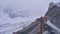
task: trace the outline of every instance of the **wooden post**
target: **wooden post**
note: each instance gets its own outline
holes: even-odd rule
[[[43,34],[43,23],[41,21],[40,26],[40,34]]]
[[[47,20],[47,18],[45,17],[41,17],[40,20],[40,34],[43,34],[43,26],[44,22],[48,21]]]

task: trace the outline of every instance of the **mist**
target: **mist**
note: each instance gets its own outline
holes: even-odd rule
[[[49,2],[59,2],[60,0],[0,0],[0,8],[5,8],[9,7],[14,9],[15,10],[25,9],[30,11],[29,12],[30,14],[35,16],[38,15],[43,16],[46,12],[48,10],[48,6]]]

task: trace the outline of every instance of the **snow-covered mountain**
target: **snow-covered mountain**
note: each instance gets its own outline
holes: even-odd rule
[[[49,6],[47,13],[46,12],[45,17],[47,17],[47,22],[44,23],[44,29],[43,33],[46,34],[44,33],[49,34],[60,34],[60,17],[59,19],[60,15],[60,7],[58,6],[58,2],[57,4],[53,3],[54,4],[50,3]],[[19,31],[12,33],[15,34],[41,34],[39,33],[39,29],[40,25],[39,27],[39,22],[36,18],[36,21],[32,22],[31,24]],[[40,19],[40,18],[39,17],[39,19]]]
[[[0,9],[0,34],[13,34],[11,33],[19,30],[27,26],[34,21],[37,17],[36,16],[32,17],[34,16],[30,16],[29,11],[24,9],[25,10],[15,10],[15,11],[11,9]]]
[[[36,18],[40,17],[46,13],[46,9],[48,8],[45,8],[49,6],[48,5],[49,1],[47,0],[48,1],[40,0],[42,1],[38,0],[23,0],[25,1],[21,0],[0,0],[0,34],[11,34],[16,31],[21,30],[23,28],[24,28],[30,24],[34,21],[35,21]],[[28,2],[27,3],[27,1],[28,1]],[[44,2],[44,3],[43,4],[43,2]],[[41,10],[41,11],[40,12],[40,10]]]

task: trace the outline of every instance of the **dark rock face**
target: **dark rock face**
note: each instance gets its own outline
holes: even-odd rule
[[[60,22],[59,24],[60,20],[60,7],[58,7],[55,5],[53,5],[53,7],[48,9],[47,13],[45,15],[47,18],[49,20],[56,26],[59,28],[60,28]],[[34,22],[33,22],[25,28],[23,28],[22,30],[12,33],[15,34],[40,34],[39,30],[40,26],[39,21],[37,20]],[[44,31],[48,31],[48,33],[46,34],[60,34],[60,33],[52,28],[48,25],[44,23]]]
[[[51,8],[53,9],[49,9],[46,14],[47,18],[55,25],[59,28],[60,28],[60,7],[55,6],[53,7]]]

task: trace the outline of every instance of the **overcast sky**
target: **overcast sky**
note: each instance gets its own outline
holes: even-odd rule
[[[30,11],[32,13],[36,14],[40,13],[40,15],[43,14],[41,15],[45,14],[45,13],[47,10],[49,2],[52,2],[50,1],[55,2],[59,2],[60,0],[0,0],[0,7],[6,8],[7,7],[12,7],[16,9],[17,10],[22,9],[26,9]]]

